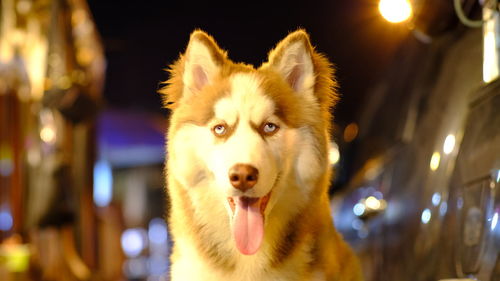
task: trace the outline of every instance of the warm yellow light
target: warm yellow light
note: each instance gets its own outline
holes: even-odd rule
[[[409,0],[380,0],[379,5],[379,10],[383,17],[390,22],[397,23],[405,21],[409,19],[412,15],[412,8],[411,4]]]
[[[55,141],[56,137],[55,130],[52,128],[48,126],[44,127],[43,127],[40,132],[40,138],[46,143],[53,144]]]
[[[445,139],[443,147],[443,150],[445,154],[450,154],[453,150],[454,149],[456,140],[454,135],[453,134],[449,134]]]
[[[483,81],[487,83],[491,82],[496,79],[499,75],[500,70],[498,64],[498,52],[496,48],[498,39],[496,37],[494,30],[490,30],[485,33],[483,41]]]
[[[369,196],[371,197],[366,198],[365,203],[366,207],[373,210],[378,210],[380,208],[381,204],[379,200],[375,197],[373,196]]]
[[[430,169],[433,171],[437,170],[439,166],[440,162],[440,153],[438,152],[434,152],[431,157],[430,164]]]
[[[339,160],[340,159],[340,155],[339,150],[337,144],[333,142],[334,143],[331,143],[329,150],[329,160],[331,165],[335,165]]]

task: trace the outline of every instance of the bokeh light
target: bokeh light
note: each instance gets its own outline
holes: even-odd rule
[[[393,23],[397,23],[405,21],[409,19],[412,15],[412,8],[411,3],[407,0],[381,0],[378,7],[380,12],[384,18],[388,21]]]
[[[456,140],[455,136],[453,134],[449,134],[445,139],[443,147],[443,152],[446,154],[450,154],[453,150],[455,146]]]
[[[144,249],[147,243],[146,238],[145,230],[138,228],[131,228],[133,229],[128,229],[124,231],[121,237],[121,242],[122,248],[124,252],[128,257],[133,258],[139,256]]]
[[[3,231],[8,231],[12,228],[13,224],[13,219],[11,214],[9,210],[7,209],[0,209],[0,230]]]
[[[338,146],[335,142],[333,142],[330,144],[329,153],[329,160],[331,165],[333,165],[337,164],[340,159],[340,154]]]
[[[432,171],[436,171],[438,168],[440,163],[440,159],[441,157],[439,152],[434,152],[431,157],[430,164],[429,163],[430,168]]]
[[[424,224],[428,224],[431,219],[432,215],[430,209],[426,208],[422,213],[421,218],[422,223]]]
[[[94,167],[94,189],[93,196],[94,202],[98,207],[103,207],[108,205],[112,199],[112,187],[113,183],[112,170],[110,165],[107,161],[101,160],[96,163]]]

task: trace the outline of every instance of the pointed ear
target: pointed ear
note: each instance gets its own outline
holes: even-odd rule
[[[190,39],[184,58],[184,70],[182,75],[182,79],[186,90],[192,93],[196,93],[202,90],[207,85],[213,82],[213,79],[217,76],[226,57],[226,54],[218,46],[212,37],[200,30],[196,30],[191,34]]]
[[[315,82],[315,73],[312,58],[313,49],[310,42],[308,34],[301,29],[290,34],[277,45],[276,48],[269,53],[268,65],[279,72],[288,83],[296,92],[301,93],[313,90]]]

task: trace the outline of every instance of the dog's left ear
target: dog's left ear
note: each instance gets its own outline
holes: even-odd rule
[[[334,106],[338,98],[336,90],[337,84],[334,78],[334,69],[332,65],[324,55],[315,51],[310,42],[308,33],[300,29],[291,33],[277,45],[275,49],[270,52],[268,62],[262,66],[266,68],[270,67],[280,74],[296,93],[309,95],[314,97],[319,103],[324,112],[328,112],[330,107]]]
[[[290,34],[278,44],[276,48],[269,53],[269,57],[268,64],[282,75],[295,92],[301,93],[312,91],[315,83],[315,74],[312,54],[313,56],[313,49],[310,42],[308,34],[301,29]]]

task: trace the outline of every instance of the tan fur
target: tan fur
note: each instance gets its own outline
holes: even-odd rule
[[[227,53],[219,48],[212,37],[197,29],[192,35],[186,52],[170,68],[170,78],[160,93],[164,95],[164,105],[172,110],[168,134],[167,157],[167,190],[171,204],[168,222],[174,242],[171,277],[173,281],[188,280],[232,280],[289,281],[296,280],[361,281],[362,277],[357,258],[333,227],[327,191],[331,174],[327,158],[331,118],[330,109],[337,102],[336,88],[331,65],[325,57],[314,50],[305,31],[299,30],[288,35],[269,55],[269,61],[256,70],[248,65],[234,63],[228,59]],[[218,185],[207,155],[213,146],[219,148],[231,142],[232,133],[221,139],[215,139],[209,128],[217,123],[214,107],[223,99],[231,100],[235,86],[231,79],[241,73],[245,79],[252,79],[263,95],[260,99],[268,99],[273,102],[274,112],[264,112],[264,116],[281,124],[280,132],[275,136],[254,140],[268,146],[264,152],[277,159],[280,171],[276,178],[271,197],[265,216],[265,237],[261,248],[255,255],[245,256],[237,251],[231,236],[224,190]],[[203,44],[209,51],[210,61],[217,66],[218,72],[210,76],[210,82],[202,88],[187,95],[183,79],[191,42]],[[296,74],[293,70],[288,78],[277,70],[292,46],[299,46],[311,60],[314,72],[314,84],[309,95],[306,81],[302,94],[295,92],[287,81],[294,81]],[[240,126],[247,126],[249,137],[257,132],[260,124],[244,124],[245,120],[236,119],[230,130],[235,130]],[[252,93],[243,93],[245,98],[252,98]]]

